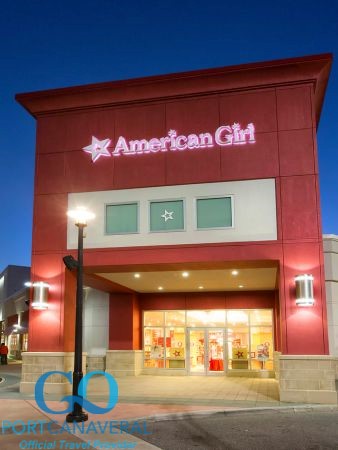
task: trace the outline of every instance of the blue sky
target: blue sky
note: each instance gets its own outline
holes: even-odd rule
[[[32,220],[35,137],[35,122],[14,99],[16,93],[151,75],[331,52],[338,56],[338,4],[336,0],[309,1],[286,0],[278,2],[264,1],[255,2],[244,0],[240,2],[205,0],[144,1],[86,0],[2,0],[0,14],[0,180],[2,193],[0,231],[0,271],[9,264],[30,265]],[[320,179],[323,233],[338,234],[338,79],[337,62],[334,61],[318,132]]]

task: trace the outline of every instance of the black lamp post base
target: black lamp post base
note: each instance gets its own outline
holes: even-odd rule
[[[88,414],[82,411],[81,411],[77,413],[74,412],[70,413],[66,416],[66,422],[84,422],[88,420]]]

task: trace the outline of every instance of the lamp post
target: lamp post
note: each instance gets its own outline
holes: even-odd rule
[[[68,211],[67,215],[75,220],[75,224],[78,228],[78,258],[75,267],[77,267],[76,307],[75,328],[75,338],[74,365],[72,391],[73,396],[83,397],[78,391],[79,385],[83,377],[82,366],[82,321],[83,299],[83,247],[84,229],[87,225],[87,220],[94,218],[94,214],[83,208],[77,208],[76,210]],[[82,410],[82,402],[75,402],[73,404],[73,411],[66,416],[66,422],[83,422],[88,420],[88,414]]]

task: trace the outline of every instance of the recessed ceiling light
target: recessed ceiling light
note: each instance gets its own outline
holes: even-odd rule
[[[231,274],[234,276],[238,275],[239,272],[236,270],[232,270]]]
[[[139,273],[135,273],[134,276],[134,278],[140,278],[140,274]]]
[[[189,277],[189,273],[185,271],[186,272],[182,272],[182,277],[186,278]]]
[[[162,288],[164,287],[160,286],[159,285],[158,290],[162,291],[164,289]]]
[[[198,286],[198,289],[202,290],[203,288],[204,290],[204,286]]]
[[[242,288],[244,287],[244,285],[240,285],[237,287]]]

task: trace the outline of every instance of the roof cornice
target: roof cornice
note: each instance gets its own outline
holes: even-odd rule
[[[30,114],[36,118],[44,115],[89,108],[106,107],[132,103],[145,102],[175,98],[231,92],[281,86],[309,83],[313,84],[317,123],[319,119],[333,58],[331,53],[324,54],[295,58],[278,60],[217,68],[132,79],[64,88],[17,94],[16,99]]]

